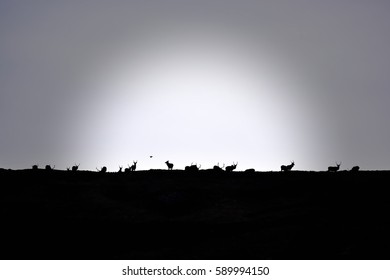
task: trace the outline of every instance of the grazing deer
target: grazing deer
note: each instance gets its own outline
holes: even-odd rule
[[[129,173],[131,170],[131,168],[129,164],[128,165],[127,169],[126,167],[124,171],[125,173]]]
[[[104,165],[100,170],[97,168],[95,169],[100,173],[106,173],[107,169]]]
[[[355,166],[349,171],[354,172],[358,172],[360,168],[359,166]]]
[[[38,170],[38,166],[40,165],[37,164],[32,166],[32,170]]]
[[[169,163],[169,161],[167,161],[165,162],[168,168],[168,170],[172,170],[174,165],[173,163]]]
[[[255,171],[256,170],[252,168],[250,169],[246,169],[245,172],[250,173],[254,173]]]
[[[136,167],[137,161],[133,161],[133,165],[130,167],[130,171],[135,171],[136,169]]]
[[[289,171],[293,168],[295,164],[294,161],[293,162],[292,160],[290,165],[282,165],[281,167],[281,171]]]
[[[330,166],[328,167],[328,171],[337,172],[339,170],[341,163],[341,161],[339,165],[336,161],[336,166]]]
[[[225,164],[221,167],[219,166],[219,162],[218,161],[217,166],[216,164],[213,168],[214,171],[219,171],[217,172],[223,171],[224,166],[225,168]]]
[[[76,165],[76,163],[73,167],[72,165],[72,171],[75,172],[78,170],[80,164]]]
[[[49,171],[54,169],[55,168],[55,164],[52,168],[50,165],[46,165],[45,168],[45,170]]]
[[[118,173],[122,173],[122,168],[124,167],[120,166],[119,167]]]
[[[234,161],[233,164],[229,166],[228,166],[224,169],[228,172],[232,172],[235,168],[236,169],[238,162],[235,164],[234,165]]]
[[[197,164],[194,165],[192,162],[190,166],[186,166],[185,169],[187,171],[198,171],[201,167],[201,166],[200,164],[198,168]]]

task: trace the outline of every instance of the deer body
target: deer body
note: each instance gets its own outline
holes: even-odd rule
[[[77,171],[80,164],[72,166],[72,171],[75,172]]]
[[[328,171],[335,172],[337,172],[339,170],[341,163],[339,165],[336,161],[336,166],[330,166],[328,167]]]
[[[225,168],[225,163],[222,168],[221,166],[220,168],[219,163],[213,167],[214,172],[215,171],[219,171],[217,172],[223,171],[224,166]]]
[[[192,162],[190,166],[186,166],[185,169],[187,171],[198,171],[200,169],[201,165],[200,164],[198,168],[197,164],[193,165]]]
[[[54,169],[55,168],[55,164],[52,168],[50,165],[46,165],[45,168],[45,170],[49,171]]]
[[[358,172],[360,168],[359,166],[354,166],[351,170],[351,172]]]
[[[281,167],[281,171],[289,171],[293,168],[295,164],[293,160],[290,165],[282,165]]]
[[[256,170],[252,168],[250,169],[246,169],[245,172],[250,173],[254,173],[255,171]]]
[[[232,172],[235,168],[236,170],[236,167],[238,163],[234,164],[234,163],[231,165],[226,167],[225,170],[228,172]]]
[[[99,173],[106,173],[107,169],[104,165],[100,170],[97,168],[96,168]]]
[[[136,169],[137,161],[133,161],[133,165],[130,167],[130,171],[135,171]]]
[[[172,170],[174,165],[173,163],[169,163],[169,161],[167,161],[165,162],[168,168],[168,170]]]

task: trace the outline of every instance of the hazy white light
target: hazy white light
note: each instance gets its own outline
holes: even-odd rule
[[[95,82],[96,96],[96,104],[89,112],[87,138],[91,162],[101,162],[114,169],[133,160],[139,159],[139,169],[165,168],[164,163],[168,159],[175,164],[175,168],[182,168],[192,162],[202,163],[204,168],[209,168],[218,162],[228,164],[237,160],[240,168],[275,169],[279,167],[281,158],[289,160],[298,154],[303,147],[310,148],[302,137],[305,124],[302,100],[296,93],[296,89],[292,79],[285,77],[276,59],[271,57],[264,50],[255,49],[232,37],[206,33],[189,35],[177,34],[153,41],[129,55],[124,52],[118,55],[105,66],[107,70],[101,72]]]

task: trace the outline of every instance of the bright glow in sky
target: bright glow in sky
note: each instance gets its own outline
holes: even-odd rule
[[[90,152],[84,155],[96,163],[101,159],[108,159],[105,163],[115,168],[116,163],[125,163],[130,160],[139,160],[139,168],[165,168],[164,163],[167,159],[174,163],[176,168],[182,168],[194,161],[209,169],[219,162],[228,164],[239,161],[239,169],[254,167],[258,169],[279,168],[281,159],[288,163],[308,151],[314,148],[320,139],[318,129],[313,123],[317,124],[321,121],[319,116],[313,115],[301,94],[308,90],[298,86],[299,81],[288,75],[294,72],[265,49],[255,48],[245,42],[245,38],[231,36],[224,30],[189,30],[184,33],[176,33],[169,30],[164,38],[151,39],[146,47],[129,57],[125,47],[123,53],[115,54],[106,69],[93,78],[94,93],[101,98],[88,113],[94,121],[81,123],[81,127],[89,127],[84,148]]]
[[[138,169],[166,168],[164,162],[169,159],[179,170],[194,161],[208,169],[217,164],[238,162],[237,169],[276,170],[294,159],[297,170],[325,170],[336,161],[342,161],[341,169],[348,169],[357,164],[363,169],[390,169],[390,159],[388,119],[390,57],[388,53],[390,20],[388,13],[390,6],[382,1],[308,1],[304,0],[246,1],[110,1],[64,1],[57,3],[22,1],[17,2],[0,1],[0,123],[2,135],[0,139],[0,168],[28,168],[34,164],[55,164],[60,170],[79,162],[81,169],[93,170],[104,165],[112,172],[138,159]]]

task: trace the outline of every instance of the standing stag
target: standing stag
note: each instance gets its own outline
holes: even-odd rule
[[[165,162],[168,168],[168,170],[172,170],[174,165],[173,163],[169,163],[168,159],[166,162]]]
[[[282,165],[281,167],[281,171],[289,171],[293,168],[295,164],[294,161],[293,162],[292,160],[290,165]]]
[[[336,166],[330,166],[328,167],[328,171],[335,172],[337,172],[339,170],[341,163],[341,161],[339,165],[336,161]]]
[[[229,166],[228,166],[224,169],[228,172],[232,172],[235,168],[236,169],[238,162],[235,164],[234,165],[234,161],[233,164]]]
[[[133,161],[133,165],[130,167],[130,171],[135,171],[136,169],[137,161]]]

